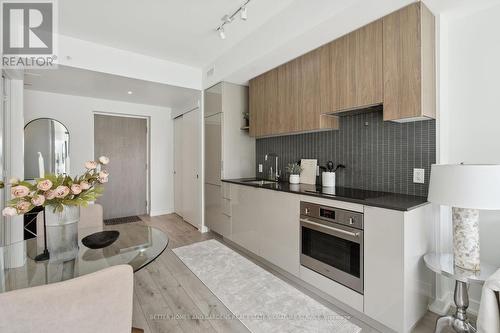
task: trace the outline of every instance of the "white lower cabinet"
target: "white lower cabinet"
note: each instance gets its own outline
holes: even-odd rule
[[[281,192],[236,185],[231,185],[231,195],[232,233],[230,239],[234,242],[288,272],[297,276],[299,275],[299,196]]]
[[[235,185],[231,184],[231,190],[232,232],[230,238],[233,242],[258,255],[260,255],[259,246],[259,232],[260,228],[258,224],[262,223],[263,214],[260,212],[265,203],[262,199],[262,195],[265,190],[258,189],[250,187]]]
[[[221,186],[205,183],[205,223],[208,228],[225,237],[229,237],[231,234],[231,222],[229,217],[223,214],[223,210],[222,206],[223,202],[222,193]]]
[[[364,313],[370,317],[398,332],[405,333],[410,331],[416,323],[425,313],[431,296],[432,284],[432,274],[425,267],[422,259],[424,254],[431,251],[434,239],[432,223],[432,205],[427,205],[407,212],[403,212],[365,206],[364,227]]]
[[[259,224],[260,228],[260,256],[275,265],[294,275],[299,276],[300,255],[299,238],[300,231],[299,226],[300,200],[298,195],[281,192],[268,190],[263,198],[267,204],[263,208],[263,212],[264,217],[263,222]]]
[[[223,194],[217,198],[230,197],[226,203],[230,206],[222,209],[230,212],[230,217],[224,214],[223,225],[230,224],[230,240],[333,297],[397,332],[409,333],[418,320],[425,314],[432,290],[432,275],[425,267],[422,259],[424,254],[431,251],[434,238],[432,222],[433,206],[427,205],[405,212],[397,211],[310,197],[305,198],[298,195],[240,185],[231,184],[230,188],[223,189]],[[300,228],[299,215],[301,198],[304,200],[364,213],[364,295],[360,294],[342,285],[300,265]]]

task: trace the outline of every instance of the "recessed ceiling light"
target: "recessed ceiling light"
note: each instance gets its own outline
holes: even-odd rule
[[[128,91],[127,94],[132,95],[134,93],[132,91]]]

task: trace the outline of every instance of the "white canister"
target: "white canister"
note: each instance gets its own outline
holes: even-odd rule
[[[300,182],[300,175],[296,174],[291,174],[289,178],[289,183],[292,184],[299,184]]]
[[[322,186],[325,187],[335,187],[335,172],[323,172],[322,175]]]

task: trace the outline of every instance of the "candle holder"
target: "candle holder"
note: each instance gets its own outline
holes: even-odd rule
[[[38,262],[40,262],[45,261],[50,259],[50,254],[48,250],[47,243],[47,235],[46,224],[46,220],[45,207],[43,210],[43,214],[44,238],[44,248],[43,252],[35,257],[35,261]]]

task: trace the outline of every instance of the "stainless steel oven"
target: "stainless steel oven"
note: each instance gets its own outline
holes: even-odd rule
[[[300,264],[354,290],[363,295],[363,213],[356,212],[304,202],[300,203],[300,236],[301,240],[300,253]]]

